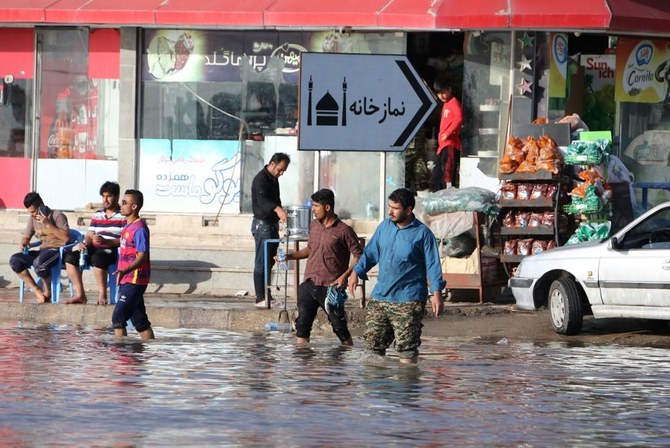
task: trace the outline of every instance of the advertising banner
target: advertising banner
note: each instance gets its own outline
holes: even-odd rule
[[[550,68],[549,85],[549,97],[563,98],[566,97],[568,49],[568,39],[566,34],[562,33],[551,33],[551,40]]]
[[[300,51],[307,51],[303,44],[303,33],[281,33],[282,42],[278,41],[280,34],[271,32],[259,32],[252,35],[236,32],[212,32],[196,30],[148,30],[145,35],[146,49],[146,62],[143,66],[143,79],[148,81],[195,82],[203,81],[236,82],[262,73],[275,79],[282,76],[284,82],[297,83]]]
[[[234,82],[254,80],[280,80],[284,83],[297,84],[300,65],[300,55],[302,51],[333,53],[368,53],[375,52],[395,54],[404,52],[404,38],[383,33],[342,33],[335,31],[301,32],[290,32],[262,31],[243,33],[236,31],[178,30],[146,30],[142,69],[142,79],[146,81],[187,82]]]
[[[590,129],[597,130],[612,130],[614,126],[616,105],[615,107],[615,75],[616,59],[615,55],[581,55],[580,62],[584,69],[584,89],[582,118],[588,125]]]
[[[145,203],[144,209],[148,211],[170,211],[182,213],[192,213],[215,214],[221,209],[222,213],[240,213],[239,204],[241,169],[241,160],[240,141],[213,140],[209,141],[191,140],[140,139],[140,190],[144,193]]]
[[[659,40],[619,38],[616,53],[616,101],[621,102],[656,103],[668,101],[670,81],[670,51],[668,47],[669,41]]]

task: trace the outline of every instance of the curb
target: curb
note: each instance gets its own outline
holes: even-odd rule
[[[272,322],[282,322],[281,310],[272,310],[216,308],[201,306],[160,306],[147,304],[147,313],[153,327],[172,328],[210,329],[229,331],[263,331],[265,325]],[[104,328],[111,327],[112,306],[46,304],[5,302],[0,304],[0,315],[3,321],[16,321],[49,324],[65,324]],[[445,320],[453,318],[511,313],[514,307],[508,305],[481,305],[461,304],[446,306],[445,313],[438,319],[428,316],[423,320]],[[347,310],[350,331],[355,334],[362,334],[365,320],[365,310],[360,308],[352,308]],[[314,324],[314,333],[327,332],[332,330],[325,314],[320,311]],[[297,317],[297,309],[288,309],[289,322]]]

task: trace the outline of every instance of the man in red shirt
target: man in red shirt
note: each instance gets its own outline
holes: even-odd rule
[[[118,300],[112,315],[112,325],[116,337],[127,336],[126,325],[129,319],[142,339],[154,339],[154,334],[146,312],[144,300],[144,293],[150,280],[150,233],[145,221],[139,217],[139,212],[143,205],[143,194],[138,190],[129,189],[125,191],[121,204],[121,214],[126,216],[127,222],[121,233],[117,275],[119,284],[118,295]]]
[[[326,311],[333,330],[343,345],[353,345],[353,341],[347,326],[347,321],[343,302],[334,307],[326,306],[326,298],[329,287],[338,289],[340,294],[344,294],[349,275],[362,254],[362,250],[358,237],[351,227],[340,220],[334,211],[334,193],[328,189],[320,189],[312,195],[312,212],[315,218],[310,224],[308,244],[305,248],[287,254],[287,260],[307,259],[304,280],[300,285],[298,291],[298,316],[296,320],[296,340],[300,343],[308,343],[313,323],[319,308]]]
[[[460,163],[461,141],[460,136],[463,114],[461,103],[453,94],[452,86],[447,80],[437,79],[434,84],[434,89],[439,100],[443,102],[438,139],[437,157],[431,176],[430,187],[433,192],[452,186],[458,187],[459,183],[458,173]]]

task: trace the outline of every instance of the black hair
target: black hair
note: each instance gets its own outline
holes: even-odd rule
[[[444,91],[448,89],[451,89],[453,94],[453,84],[448,78],[441,76],[436,79],[433,84],[433,90],[438,93]]]
[[[23,203],[25,208],[28,208],[32,206],[39,206],[44,204],[42,199],[40,195],[36,192],[29,192],[24,198]]]
[[[120,193],[120,187],[118,183],[110,181],[105,182],[101,185],[99,194],[101,195],[104,193],[109,193],[116,197],[118,197]]]
[[[389,195],[388,199],[394,202],[400,203],[404,208],[410,207],[415,208],[415,197],[414,193],[410,190],[406,188],[399,188],[394,191]]]
[[[137,209],[138,211],[142,208],[143,204],[143,194],[141,191],[134,189],[127,189],[125,192],[126,195],[132,195],[134,198],[135,202],[138,207]]]
[[[278,152],[272,155],[269,163],[279,164],[283,161],[284,161],[288,164],[287,165],[291,162],[289,155],[285,153],[279,152]]]
[[[329,189],[320,189],[311,195],[311,200],[322,205],[330,205],[332,210],[334,210],[334,206],[335,200],[333,191]]]

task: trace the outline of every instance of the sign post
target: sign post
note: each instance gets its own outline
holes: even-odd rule
[[[403,151],[438,103],[436,99],[404,55],[375,55],[312,53],[301,53],[299,137],[299,150],[380,151]]]

